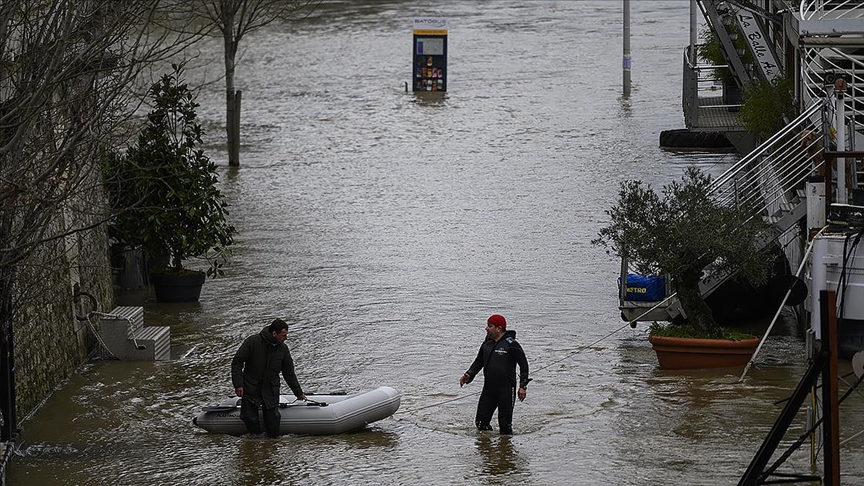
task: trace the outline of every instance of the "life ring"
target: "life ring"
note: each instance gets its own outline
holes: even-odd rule
[[[73,303],[78,305],[81,301],[81,297],[85,297],[89,300],[90,306],[93,309],[84,316],[79,315],[76,308],[75,316],[77,320],[81,321],[85,321],[89,320],[90,314],[97,309],[97,301],[95,297],[91,294],[86,292],[81,291],[74,294],[73,297]]]

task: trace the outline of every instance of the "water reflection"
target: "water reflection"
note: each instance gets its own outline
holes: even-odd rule
[[[421,106],[442,106],[446,105],[447,97],[445,92],[413,92],[413,102]]]
[[[383,449],[381,450],[395,449],[399,444],[399,436],[395,433],[389,431],[372,428],[367,428],[356,431],[332,436],[310,436],[302,438],[302,442],[308,445],[323,445],[344,447],[356,450],[369,449]]]
[[[519,454],[513,443],[513,437],[504,435],[498,436],[482,432],[476,439],[476,447],[481,459],[482,473],[489,476],[510,476],[526,474],[529,466],[528,459]]]
[[[273,458],[281,456],[284,461],[284,455],[290,455],[291,448],[284,447],[284,438],[275,439],[244,437],[239,440],[236,454],[228,470],[236,472],[237,476],[231,483],[236,484],[279,484],[284,477]]]

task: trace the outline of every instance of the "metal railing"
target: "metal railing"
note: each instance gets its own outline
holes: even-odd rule
[[[742,210],[749,220],[756,218],[765,218],[775,225],[775,239],[784,237],[796,224],[802,213],[793,209],[805,203],[797,200],[797,190],[802,189],[807,178],[821,169],[824,164],[823,152],[824,138],[822,118],[826,115],[827,102],[823,100],[813,104],[785,127],[767,140],[755,150],[740,160],[711,182],[709,193],[721,204],[734,205]],[[719,287],[730,275],[707,275],[700,286],[704,296],[708,295]],[[639,316],[641,309],[637,308],[634,320],[656,320],[660,314],[647,312]],[[637,273],[626,260],[622,260],[621,274],[622,282],[626,282],[627,273]],[[662,304],[653,307],[677,308],[677,300],[671,295]],[[669,311],[670,317],[674,317],[674,312]]]
[[[684,77],[682,95],[682,106],[687,128],[695,130],[703,128],[716,130],[722,128],[730,129],[743,128],[734,113],[741,107],[740,99],[730,100],[725,90],[733,88],[732,86],[724,86],[719,73],[730,70],[728,65],[716,65],[698,62],[698,59],[693,59],[694,53],[688,46],[684,49],[683,62]],[[740,93],[736,84],[734,88]]]
[[[830,78],[842,75],[847,77],[848,86],[844,97],[845,125],[850,130],[850,135],[845,139],[851,141],[850,150],[855,150],[855,138],[852,134],[862,131],[864,122],[864,70],[864,57],[848,53],[842,47],[830,46],[828,47],[809,47],[804,49],[802,63],[802,95],[805,100],[817,100],[825,97],[827,92],[833,92],[833,84]]]
[[[823,142],[822,117],[826,101],[817,101],[785,127],[712,181],[711,194],[723,203],[736,205],[747,210],[751,218],[774,214],[773,210],[786,199],[794,196],[793,191],[802,185],[806,178],[824,163],[818,150]]]
[[[860,0],[802,0],[799,6],[799,18],[803,20],[815,20],[858,19],[864,18],[864,7]]]

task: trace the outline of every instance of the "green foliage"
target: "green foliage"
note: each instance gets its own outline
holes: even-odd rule
[[[721,204],[710,196],[710,177],[694,167],[688,167],[681,181],[674,181],[664,187],[661,195],[654,191],[650,186],[639,180],[622,181],[618,201],[607,212],[611,221],[599,231],[598,236],[592,243],[604,247],[608,253],[625,259],[641,274],[666,274],[670,283],[691,323],[701,330],[704,335],[715,335],[719,329],[699,289],[699,283],[704,271],[711,273],[730,272],[745,277],[753,284],[759,284],[767,279],[771,261],[757,245],[770,227],[759,218],[749,218],[745,211]]]
[[[705,336],[701,331],[691,324],[678,325],[672,324],[664,325],[654,321],[648,329],[649,334],[653,336],[683,338],[705,338]],[[713,337],[726,340],[738,341],[752,338],[755,336],[735,330],[722,327],[718,328],[719,333]]]
[[[717,66],[722,66],[728,64],[721,44],[715,33],[709,27],[700,32],[700,37],[703,43],[696,46],[697,55],[708,63]],[[736,25],[731,33],[735,39],[733,42],[736,48],[744,52],[742,59],[743,64],[753,63],[753,58],[740,31]],[[712,75],[716,79],[734,83],[734,77],[730,68],[721,68],[713,71]]]
[[[174,64],[174,72],[164,75],[151,88],[148,94],[154,106],[136,143],[123,155],[108,156],[103,163],[106,190],[113,216],[109,223],[110,234],[121,244],[143,249],[146,255],[156,257],[169,257],[172,270],[181,272],[183,260],[189,258],[206,258],[210,264],[208,276],[222,275],[222,266],[228,258],[228,248],[233,242],[234,227],[227,222],[227,204],[217,186],[217,167],[199,147],[203,131],[197,120],[196,107],[193,94],[182,80],[182,67]]]
[[[793,80],[786,78],[778,78],[771,82],[764,80],[756,80],[744,88],[744,101],[738,114],[746,129],[764,139],[769,138],[786,125],[788,120],[793,119],[796,115],[796,105],[793,93]]]

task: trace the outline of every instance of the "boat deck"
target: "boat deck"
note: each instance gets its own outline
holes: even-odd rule
[[[693,117],[692,124],[690,128],[691,131],[714,131],[718,132],[745,131],[743,124],[737,117],[737,108],[724,104],[722,97],[718,96],[714,97],[698,97],[698,103],[697,116]]]

